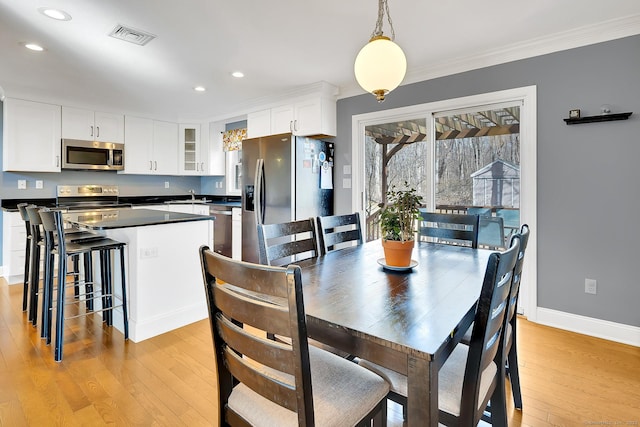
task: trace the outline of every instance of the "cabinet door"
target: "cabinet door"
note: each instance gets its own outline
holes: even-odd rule
[[[225,127],[224,123],[218,122],[211,122],[209,125],[209,144],[207,152],[208,175],[213,176],[225,176],[225,153],[223,149],[223,136],[222,132],[224,131]]]
[[[267,109],[247,114],[247,138],[252,138],[270,135],[271,133],[271,110]]]
[[[124,142],[124,116],[120,114],[107,113],[103,112],[95,112],[95,120],[94,124],[95,128],[95,139],[99,141],[122,143]]]
[[[125,166],[124,173],[139,174],[151,174],[153,170],[152,156],[153,152],[153,135],[154,131],[153,120],[149,119],[127,116],[125,119]]]
[[[94,111],[77,108],[62,106],[62,138],[68,139],[91,140],[96,140],[97,131],[94,125]]]
[[[196,124],[179,124],[179,157],[178,161],[179,165],[179,173],[183,175],[200,175],[202,166],[200,158],[200,125]]]
[[[270,134],[272,135],[285,133],[289,133],[293,131],[294,112],[294,108],[293,104],[289,104],[271,109],[271,130]]]
[[[293,126],[293,133],[297,135],[307,135],[322,134],[322,118],[321,99],[312,99],[305,102],[296,103],[294,107],[295,112]]]
[[[61,138],[61,106],[8,98],[4,100],[3,113],[3,171],[60,172]]]
[[[154,121],[153,144],[153,154],[152,158],[153,164],[153,173],[165,175],[178,175],[178,124],[170,122]]]

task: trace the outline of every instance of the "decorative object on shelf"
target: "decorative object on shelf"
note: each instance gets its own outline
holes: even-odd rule
[[[580,118],[580,109],[573,109],[569,111],[569,118]]]
[[[625,113],[612,113],[604,114],[593,116],[587,116],[583,117],[573,118],[572,117],[563,119],[566,123],[568,125],[599,122],[612,121],[623,120],[627,120],[632,114],[632,112],[627,112]]]
[[[233,151],[242,149],[242,140],[246,139],[247,131],[246,127],[245,128],[237,129],[230,130],[223,132],[223,151]]]
[[[376,96],[377,102],[383,102],[386,95],[400,84],[405,76],[407,64],[405,54],[399,46],[394,43],[395,33],[389,12],[387,0],[379,0],[378,16],[375,28],[369,41],[360,51],[356,58],[354,66],[355,77],[362,88]],[[382,27],[385,13],[390,27],[391,38],[383,35]]]
[[[411,255],[415,243],[416,223],[419,217],[419,209],[422,203],[422,197],[416,193],[415,189],[396,190],[394,185],[387,193],[387,201],[381,211],[379,223],[381,228],[382,244],[385,255],[386,265],[396,267],[408,267],[411,263]],[[407,187],[406,181],[404,186]]]

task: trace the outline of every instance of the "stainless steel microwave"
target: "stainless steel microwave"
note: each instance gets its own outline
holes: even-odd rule
[[[62,139],[62,169],[83,170],[124,170],[124,144],[96,141],[91,141],[68,139]]]

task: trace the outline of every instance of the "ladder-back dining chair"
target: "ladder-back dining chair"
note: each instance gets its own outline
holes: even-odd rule
[[[439,423],[450,426],[475,426],[483,418],[486,406],[491,402],[491,421],[493,425],[507,426],[505,390],[505,371],[503,358],[505,317],[507,312],[514,268],[519,251],[519,241],[514,240],[510,248],[503,252],[495,252],[490,255],[477,305],[471,337],[470,345],[458,344],[440,369],[438,376]],[[407,377],[366,360],[361,360],[360,364],[379,374],[391,384],[390,398],[406,407],[407,389]]]
[[[478,245],[479,215],[437,213],[421,210],[418,228],[418,237],[420,241],[428,241],[448,244],[468,246],[476,249]]]
[[[386,398],[389,388],[388,384],[376,374],[329,352],[308,345],[302,286],[301,269],[297,266],[275,267],[238,261],[220,255],[203,246],[200,250],[202,270],[217,368],[219,407],[217,424],[264,426],[355,426],[386,425]],[[285,341],[276,341],[265,338],[269,333],[284,337]]]
[[[260,263],[266,265],[274,265],[279,266],[289,264],[293,262],[319,256],[316,231],[314,218],[311,218],[303,220],[273,224],[258,224],[259,259]]]
[[[363,244],[362,232],[359,213],[356,212],[351,214],[327,216],[321,216],[317,217],[317,221],[318,237],[320,249],[323,254],[333,250],[337,250],[352,246]]]

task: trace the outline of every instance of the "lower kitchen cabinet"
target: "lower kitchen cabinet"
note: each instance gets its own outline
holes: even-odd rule
[[[11,212],[3,211],[3,265],[4,263],[3,275],[9,284],[19,283],[23,282],[24,274],[26,231],[24,222],[19,212]]]

